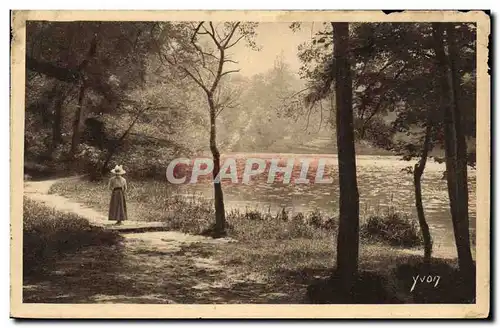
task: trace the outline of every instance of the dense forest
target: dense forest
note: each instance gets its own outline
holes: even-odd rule
[[[162,175],[167,162],[177,154],[207,153],[208,123],[203,96],[199,92],[197,83],[173,72],[173,68],[165,66],[154,47],[155,40],[168,29],[176,30],[171,39],[180,39],[186,26],[172,26],[156,23],[63,23],[29,22],[27,29],[26,128],[25,145],[26,162],[30,169],[36,162],[39,169],[58,170],[72,163],[72,158],[79,157],[80,170],[97,170],[118,162],[134,167],[134,172],[146,175]],[[218,116],[219,124],[218,138],[220,149],[225,152],[281,152],[336,153],[336,145],[330,137],[334,127],[330,123],[330,106],[326,101],[320,106],[306,106],[302,97],[307,83],[291,70],[281,54],[277,54],[274,67],[263,73],[247,77],[235,72],[222,78],[222,84],[217,90],[222,109]],[[361,154],[389,153],[360,139],[359,150]]]

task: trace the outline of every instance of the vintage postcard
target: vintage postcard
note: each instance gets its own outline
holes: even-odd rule
[[[488,71],[490,18],[486,12],[420,11],[386,12],[378,11],[12,11],[11,20],[11,316],[18,318],[486,318],[490,313],[490,77]]]

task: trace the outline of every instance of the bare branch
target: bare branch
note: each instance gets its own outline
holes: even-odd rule
[[[229,108],[234,108],[239,105],[238,104],[236,100],[228,98],[223,104],[219,105],[217,110],[216,113],[216,117],[220,114],[221,114],[224,109]]]
[[[182,66],[179,67],[196,83],[197,83],[208,95],[209,91],[205,85],[204,86],[203,81],[199,80],[186,68]]]
[[[165,54],[161,53],[161,49],[158,49],[159,52],[158,55],[163,65],[165,60],[170,66],[177,67],[182,71],[188,76],[199,86],[207,93],[209,92],[208,88],[205,86],[200,73],[199,71],[195,69],[195,71],[198,77],[197,77],[185,67],[179,64],[176,58],[173,54],[171,59]]]
[[[237,70],[231,70],[224,72],[220,74],[220,77],[224,77],[222,76],[232,73],[236,73],[240,71],[240,69],[235,69]]]
[[[212,22],[210,20],[209,24],[211,31],[211,35],[209,32],[209,34],[212,38],[214,42],[218,48],[221,48],[221,45],[216,35],[216,32]]]
[[[214,78],[215,80],[216,76],[212,69],[208,67],[205,67],[205,71],[206,69]]]
[[[240,23],[241,22],[238,22],[234,24],[231,30],[228,35],[224,38],[225,42],[224,40],[223,47],[225,49],[229,49],[228,44],[233,36]],[[237,42],[240,40],[236,41]]]
[[[218,60],[219,58],[212,53],[204,52],[206,51],[201,51],[202,54],[208,56],[212,57],[213,58]]]
[[[318,127],[318,131],[317,132],[319,133],[321,129],[323,121],[323,109],[322,102],[320,99],[319,103],[320,105],[320,122]]]
[[[221,38],[218,32],[218,26],[221,24],[217,24],[217,26],[215,26],[214,31],[215,29],[215,33],[218,39],[221,40]]]
[[[196,41],[196,37],[200,29],[204,22],[202,20],[195,29],[191,38],[191,43],[200,54],[201,56],[202,64],[204,67],[206,66],[204,53],[203,52],[201,48],[197,45]],[[201,81],[201,78],[200,79]]]
[[[216,45],[218,49],[219,47],[220,49],[220,43],[218,41],[214,31],[213,29],[211,33],[206,27],[203,23],[202,27],[204,31],[205,32],[198,32],[198,34],[202,34],[209,35],[210,37]],[[210,24],[211,26],[211,21]]]
[[[310,120],[310,116],[313,108],[315,106],[310,106],[308,109],[307,117],[306,126],[304,130],[305,131],[309,130],[308,129],[309,124]]]
[[[201,75],[199,71],[196,67],[191,68],[195,71],[201,84],[205,85]]]
[[[216,108],[215,117],[217,117],[221,114],[225,107],[222,105],[218,105]]]
[[[217,99],[216,117],[224,110],[227,108],[234,108],[239,105],[238,104],[237,100],[239,96],[240,92],[232,90],[229,94],[225,95],[221,101],[220,99],[221,93],[221,89],[219,88],[216,95]]]
[[[228,59],[225,59],[224,62],[228,62],[236,64],[240,64],[238,63],[240,62],[232,60]]]
[[[241,35],[238,39],[229,45],[228,45],[224,48],[228,49],[232,47],[237,44],[240,40],[244,38],[244,35]]]
[[[289,99],[293,98],[298,95],[306,91],[311,89],[313,87],[307,87],[303,89],[298,91],[291,95],[292,96],[286,97]]]
[[[204,21],[201,21],[195,29],[191,39],[191,41],[193,44],[199,31],[201,27],[204,23]]]

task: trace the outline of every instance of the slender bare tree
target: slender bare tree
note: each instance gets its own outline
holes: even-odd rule
[[[213,160],[213,174],[215,217],[215,225],[212,233],[214,237],[220,237],[226,234],[225,228],[226,224],[224,203],[221,182],[215,179],[220,171],[220,153],[217,143],[217,117],[225,109],[231,107],[233,100],[221,96],[220,88],[224,77],[230,74],[239,72],[239,69],[231,69],[226,66],[238,64],[231,58],[229,50],[245,39],[251,47],[256,47],[251,38],[254,34],[255,23],[226,22],[219,24],[202,21],[202,22],[186,24],[182,28],[183,41],[187,33],[189,41],[176,43],[168,42],[163,43],[157,42],[160,58],[164,63],[176,68],[183,74],[196,83],[205,95],[207,103],[210,122],[210,132],[209,145]]]

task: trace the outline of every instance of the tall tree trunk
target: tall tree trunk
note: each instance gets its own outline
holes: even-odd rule
[[[421,179],[424,172],[427,160],[429,150],[430,146],[431,128],[431,124],[428,119],[426,130],[423,147],[421,155],[419,162],[415,164],[414,171],[414,179],[415,197],[417,213],[419,224],[423,239],[424,245],[424,262],[428,267],[430,264],[432,252],[432,241],[428,224],[427,224],[424,211],[422,199],[422,194]]]
[[[465,277],[470,283],[475,285],[475,274],[474,276],[475,268],[471,253],[468,210],[468,190],[467,167],[467,149],[464,124],[463,119],[463,109],[461,99],[462,92],[458,67],[459,54],[456,43],[455,24],[447,23],[446,28],[448,44],[450,69],[452,106],[452,114],[455,132],[456,148],[456,180],[457,188],[456,192],[458,201],[457,206],[457,210],[458,222],[457,226],[458,238],[460,238],[461,268]]]
[[[62,108],[64,101],[66,97],[66,92],[61,84],[56,82],[51,92],[50,91],[49,99],[53,105],[52,120],[51,124],[52,136],[52,140],[49,148],[49,152],[51,155],[58,145],[62,143]]]
[[[80,79],[80,87],[78,101],[78,107],[76,111],[75,116],[73,123],[73,132],[71,148],[71,157],[74,158],[78,149],[81,134],[82,122],[84,121],[85,113],[84,103],[87,84],[84,73],[86,69],[90,63],[91,59],[95,56],[97,47],[97,34],[95,34],[85,58],[78,66],[78,71]]]
[[[74,118],[72,127],[73,127],[72,141],[71,146],[71,157],[74,158],[78,150],[78,147],[80,143],[81,133],[82,124],[85,113],[84,112],[84,103],[86,88],[85,82],[82,81],[80,88],[78,99],[78,106],[76,110]]]
[[[455,239],[460,270],[463,277],[470,286],[475,286],[474,279],[474,267],[470,247],[468,213],[466,169],[463,165],[466,160],[463,155],[465,143],[465,138],[463,130],[461,127],[461,114],[456,102],[457,90],[453,90],[458,81],[453,82],[453,75],[458,76],[453,71],[444,50],[443,33],[443,24],[437,23],[433,23],[433,34],[434,38],[436,55],[440,69],[440,76],[442,100],[442,104],[444,115],[445,150],[448,191]],[[453,41],[450,48],[450,56],[453,57]]]
[[[225,217],[225,212],[222,187],[220,179],[219,181],[214,180],[220,171],[220,154],[216,142],[216,108],[215,103],[211,95],[209,95],[208,99],[210,110],[210,148],[213,158],[213,168],[214,190],[215,216],[215,222],[214,237],[220,237],[226,234],[225,228],[226,224]]]
[[[349,29],[348,23],[332,23],[333,31],[335,66],[336,124],[338,156],[340,194],[339,199],[339,228],[337,242],[337,273],[341,280],[348,298],[357,276],[359,248],[359,197],[357,185],[353,119],[352,96],[352,82],[350,64],[348,59]]]

